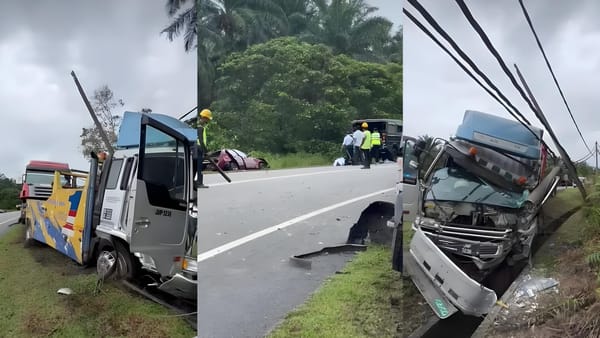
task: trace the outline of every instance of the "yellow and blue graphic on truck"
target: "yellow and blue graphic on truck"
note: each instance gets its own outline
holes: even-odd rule
[[[38,241],[44,243],[83,265],[84,237],[86,231],[92,231],[85,228],[86,212],[86,200],[88,188],[88,175],[69,172],[55,172],[52,193],[47,201],[27,200],[27,216],[31,229],[31,236]],[[66,185],[60,184],[65,181],[60,177],[69,177]],[[85,182],[80,186],[76,185],[78,180]]]

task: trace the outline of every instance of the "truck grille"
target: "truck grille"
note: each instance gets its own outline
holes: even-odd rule
[[[502,256],[504,250],[510,248],[510,242],[512,230],[508,229],[503,230],[491,229],[488,227],[470,227],[446,225],[437,227],[425,225],[420,225],[423,231],[440,249],[460,255],[464,256],[475,257],[482,259],[492,259]]]
[[[50,187],[35,187],[34,190],[34,195],[30,197],[42,197],[46,198],[50,197],[52,192],[52,188]]]

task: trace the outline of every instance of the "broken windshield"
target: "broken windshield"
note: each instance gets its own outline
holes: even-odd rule
[[[514,208],[520,208],[529,195],[526,189],[522,194],[506,191],[491,185],[480,178],[459,167],[439,169],[433,174],[430,187],[427,191],[426,200],[451,201],[473,203],[478,203],[503,207]]]

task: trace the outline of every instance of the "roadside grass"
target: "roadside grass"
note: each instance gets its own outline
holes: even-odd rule
[[[407,300],[407,291],[405,287],[408,283],[403,280],[398,273],[391,269],[391,251],[388,247],[378,246],[369,246],[368,250],[357,254],[341,273],[335,275],[326,281],[310,298],[306,303],[287,315],[285,319],[268,337],[274,338],[285,337],[397,337],[400,332],[406,332],[413,321],[405,316],[423,315],[421,310],[412,309],[412,313],[405,313],[406,306],[402,303]]]
[[[598,315],[600,308],[600,184],[588,186],[588,198],[585,202],[582,209],[570,217],[540,249],[536,255],[533,266],[537,270],[542,270],[546,276],[556,278],[559,282],[559,295],[540,295],[537,309],[528,316],[526,326],[516,332],[510,332],[511,337],[600,337],[600,323]],[[578,189],[568,189],[556,195],[564,205],[572,205],[576,202],[582,202]],[[502,332],[491,337],[505,337],[508,332]]]
[[[98,294],[94,294],[96,283],[95,269],[81,267],[62,254],[46,246],[40,245],[27,248],[23,248],[24,227],[17,223],[0,240],[0,330],[3,336],[13,337],[192,337],[197,333],[182,319],[175,316],[164,307],[131,293],[113,282],[106,281]],[[70,295],[57,295],[57,289],[69,287],[74,292]]]
[[[585,218],[582,212],[578,212],[572,216],[567,220],[553,233],[551,238],[543,245],[539,249],[532,261],[535,266],[550,273],[554,270],[558,261],[557,260],[564,249],[578,247],[582,246],[581,234],[582,224],[585,224]],[[544,220],[548,221],[558,219],[566,212],[584,204],[583,200],[578,189],[574,188],[567,188],[567,189],[557,192],[556,196],[549,200],[543,210],[544,214]]]
[[[255,157],[264,158],[269,164],[270,169],[284,169],[331,165],[335,159],[327,155],[323,154],[297,153],[283,154],[272,154],[260,152],[252,152],[250,156]]]

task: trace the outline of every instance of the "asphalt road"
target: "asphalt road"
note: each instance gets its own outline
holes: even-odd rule
[[[19,215],[20,211],[16,211],[12,212],[0,213],[0,236],[4,234],[9,228],[12,225],[18,222]]]
[[[198,250],[199,254],[198,337],[262,337],[281,321],[288,312],[304,302],[323,280],[343,267],[348,255],[316,260],[310,270],[293,266],[288,259],[292,256],[318,250],[324,247],[345,243],[350,228],[358,219],[362,211],[374,201],[393,202],[397,166],[392,164],[372,165],[371,170],[362,170],[357,167],[324,167],[304,169],[231,173],[232,183],[227,183],[218,175],[206,175],[204,181],[210,188],[199,191],[199,228]]]

